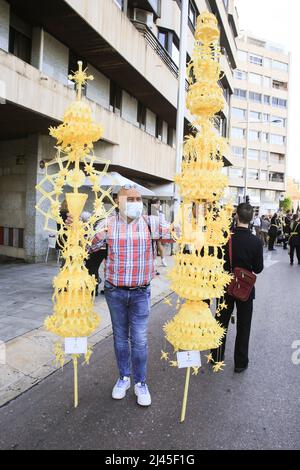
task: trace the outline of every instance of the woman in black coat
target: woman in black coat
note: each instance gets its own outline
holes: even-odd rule
[[[279,223],[278,225],[278,223],[277,214],[274,214],[271,220],[271,222],[268,234],[269,236],[268,249],[269,251],[273,251],[274,249],[274,244],[277,236]]]
[[[298,215],[294,215],[290,227],[290,235],[289,239],[290,253],[290,264],[293,265],[294,259],[294,253],[296,249],[296,251],[298,262],[299,265],[300,263],[300,223]]]

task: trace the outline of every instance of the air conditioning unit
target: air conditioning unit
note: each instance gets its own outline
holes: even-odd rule
[[[153,13],[147,11],[139,8],[134,8],[133,11],[133,20],[138,22],[146,24],[149,28],[153,28],[154,22],[154,18]]]

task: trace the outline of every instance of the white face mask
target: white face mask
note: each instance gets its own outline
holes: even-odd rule
[[[127,202],[126,205],[126,207],[124,211],[124,215],[131,219],[133,219],[137,218],[141,216],[143,211],[143,203],[141,202]]]

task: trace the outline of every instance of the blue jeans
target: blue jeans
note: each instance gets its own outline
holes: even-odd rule
[[[146,381],[147,370],[148,348],[147,333],[150,310],[150,286],[137,289],[138,290],[127,290],[116,287],[106,281],[104,289],[106,299],[110,312],[113,329],[115,353],[120,375],[120,377],[131,375],[131,364],[135,383]]]

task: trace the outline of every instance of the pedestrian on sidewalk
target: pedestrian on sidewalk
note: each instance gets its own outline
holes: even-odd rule
[[[263,268],[263,246],[261,240],[250,232],[249,225],[253,215],[253,207],[247,203],[241,203],[237,208],[237,225],[231,237],[231,241],[225,246],[225,260],[224,269],[229,272],[233,272],[236,267],[242,268],[256,274],[262,272]],[[234,310],[235,304],[237,311],[237,331],[234,356],[235,370],[238,373],[244,371],[248,366],[249,359],[248,356],[250,333],[253,308],[253,301],[255,297],[255,289],[254,286],[247,301],[237,300],[226,292],[224,299],[226,306],[216,318],[217,320],[225,330],[225,334],[220,347],[212,351],[213,360],[217,362],[224,360],[226,337],[229,322]],[[230,262],[229,243],[231,243],[232,253]]]
[[[274,246],[274,244],[278,234],[279,224],[277,216],[276,212],[272,217],[268,234],[269,235],[268,250],[271,251],[275,251]]]
[[[141,194],[134,185],[126,185],[118,192],[118,213],[99,223],[96,234],[92,243],[92,251],[97,251],[103,244],[107,244],[107,256],[105,274],[105,285],[104,290],[111,317],[113,329],[115,353],[120,376],[112,390],[112,396],[115,400],[124,398],[131,384],[130,377],[132,373],[134,381],[134,391],[137,397],[137,404],[148,407],[151,403],[150,393],[146,383],[147,373],[148,347],[148,323],[150,311],[150,283],[155,274],[154,265],[155,252],[154,247],[154,241],[163,239],[171,241],[171,234],[170,225],[161,217],[143,215],[143,206]],[[69,214],[68,223],[73,221]]]
[[[162,211],[161,205],[161,201],[157,198],[152,200],[151,205],[151,215],[157,216],[161,218],[161,219],[165,219],[165,217]],[[159,255],[161,258],[161,262],[162,266],[167,267],[167,263],[165,257],[165,249],[163,244],[161,240],[157,240],[157,251]]]
[[[261,222],[261,218],[259,217],[259,213],[260,212],[256,211],[253,221],[253,226],[255,231],[255,235],[258,237],[260,237]]]
[[[267,247],[268,247],[268,233],[270,225],[270,223],[267,217],[268,216],[262,215],[261,219],[260,236],[261,239],[264,246]]]
[[[296,251],[297,258],[298,260],[298,264],[300,264],[300,222],[298,214],[294,214],[293,219],[290,226],[289,249],[290,248],[289,252],[290,256],[290,264],[293,265],[294,263],[294,252]]]
[[[291,217],[290,210],[288,210],[284,218],[283,231],[284,236],[283,243],[283,249],[286,250],[287,248],[288,243],[289,239],[292,219]]]

